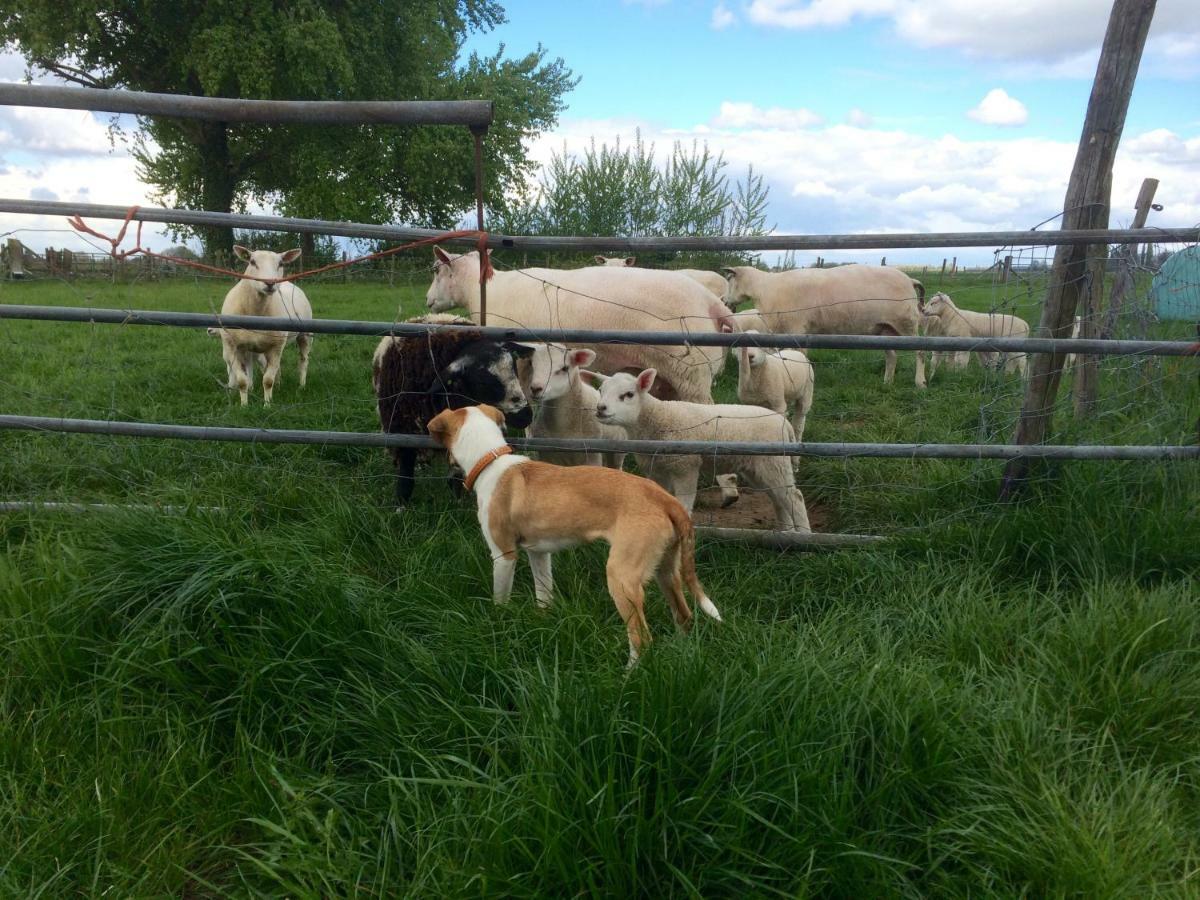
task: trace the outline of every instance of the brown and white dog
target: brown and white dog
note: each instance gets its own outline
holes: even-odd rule
[[[670,604],[676,625],[686,632],[693,620],[683,583],[706,614],[719,621],[721,616],[697,578],[694,565],[694,529],[681,503],[651,480],[613,469],[590,466],[557,466],[512,454],[500,430],[504,415],[492,406],[483,405],[442,412],[428,422],[428,432],[466,474],[465,486],[476,491],[479,522],[493,558],[493,598],[498,604],[509,601],[519,549],[525,549],[534,578],[537,603],[544,608],[550,604],[553,590],[551,555],[554,551],[601,539],[611,544],[606,569],[609,592],[627,628],[630,651],[629,665],[633,665],[651,636],[644,615],[644,586],[653,574]]]

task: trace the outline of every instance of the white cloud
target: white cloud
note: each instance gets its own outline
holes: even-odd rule
[[[647,143],[657,143],[660,159],[674,140],[700,139],[726,159],[730,179],[741,178],[751,163],[770,188],[769,220],[780,233],[830,233],[1025,230],[1061,211],[1077,143],[1024,136],[968,140],[949,135],[933,138],[901,131],[833,124],[822,127],[718,127],[713,120],[705,128],[661,130],[646,122],[637,123]],[[1200,136],[1190,138],[1166,129],[1125,135],[1114,169],[1112,226],[1126,226],[1143,176],[1160,178],[1157,200],[1165,210],[1153,213],[1150,225],[1190,228],[1200,221]],[[628,142],[635,123],[575,122],[565,119],[556,134],[539,140],[532,148],[534,158],[544,162],[565,147],[580,152],[591,138],[611,144],[618,133]],[[890,259],[940,263],[941,248],[887,254]],[[961,261],[991,262],[991,248],[955,251]],[[846,254],[846,258],[869,258],[862,252]]]
[[[851,109],[847,114],[846,119],[846,124],[856,127],[865,128],[869,127],[873,124],[874,120],[872,116],[861,109],[856,107]]]
[[[111,149],[106,126],[91,113],[82,111],[0,106],[0,152],[22,151],[60,155],[107,155]]]
[[[747,20],[763,27],[801,29],[842,26],[859,19],[883,19],[889,21],[903,40],[921,48],[958,50],[969,56],[1040,64],[1045,67],[1041,73],[1072,77],[1089,77],[1094,73],[1096,55],[1107,25],[1112,0],[1010,0],[1004,4],[972,0],[753,0],[746,9]],[[1195,0],[1158,0],[1144,62],[1158,74],[1169,75],[1186,61],[1186,73],[1193,73],[1200,58],[1200,15],[1196,14]]]
[[[735,14],[726,6],[724,2],[721,2],[714,8],[710,24],[713,30],[724,30],[735,24],[736,20]]]
[[[979,104],[967,112],[968,117],[981,123],[1002,126],[1015,126],[1024,125],[1028,118],[1028,112],[1024,104],[1009,95],[1002,88],[994,88],[988,92]]]
[[[792,109],[777,107],[762,109],[751,103],[725,101],[721,103],[718,115],[712,120],[711,125],[722,128],[750,128],[789,129],[814,127],[823,124],[823,118],[810,110],[802,108]]]

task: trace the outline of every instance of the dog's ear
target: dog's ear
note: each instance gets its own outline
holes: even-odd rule
[[[486,416],[490,419],[498,426],[503,428],[505,423],[505,417],[503,412],[497,408],[487,404],[480,404],[477,408]]]
[[[439,446],[446,447],[449,434],[449,424],[452,411],[445,410],[432,418],[427,425],[427,430],[429,434]]]

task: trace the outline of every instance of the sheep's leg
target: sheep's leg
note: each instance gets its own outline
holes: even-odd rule
[[[893,382],[897,358],[895,350],[887,350],[885,353],[885,364],[884,383],[889,384]]]
[[[938,367],[942,362],[945,355],[943,351],[934,351],[931,355],[929,369],[927,375],[929,380],[932,380]]]
[[[924,388],[927,386],[925,369],[925,351],[921,350],[917,350],[915,354],[916,358],[916,362],[915,383],[917,388]]]
[[[411,498],[414,488],[414,474],[417,450],[407,448],[400,448],[397,452],[396,502],[398,507],[404,506]]]
[[[253,361],[252,354],[247,351],[239,351],[237,362],[238,367],[237,384],[240,396],[240,401],[242,406],[248,405],[248,395],[254,384]]]
[[[262,379],[264,398],[264,405],[270,405],[272,401],[273,390],[279,375],[282,347],[267,351],[267,367]]]
[[[811,529],[806,507],[802,494],[798,489],[792,486],[778,484],[768,488],[768,494],[775,512],[777,521],[782,530],[810,533]]]
[[[791,420],[796,442],[803,443],[803,436],[806,424],[807,409],[802,397],[796,404]]]
[[[955,367],[960,370],[964,371],[969,368],[970,356],[970,351],[958,351],[955,355]]]
[[[690,517],[695,502],[700,472],[699,460],[695,465],[690,465],[685,471],[674,474],[671,478],[670,492],[678,499]]]
[[[551,557],[550,552],[541,552],[527,551],[527,556],[533,575],[536,599],[539,607],[544,609],[551,606],[553,591],[553,581]]]
[[[230,342],[223,340],[222,345],[223,359],[227,368],[227,387],[231,390],[238,387],[237,373],[240,369],[240,362],[236,348]]]
[[[309,357],[313,336],[309,334],[300,334],[297,339],[297,344],[299,355],[299,385],[302,389],[306,386],[307,370],[309,361]]]

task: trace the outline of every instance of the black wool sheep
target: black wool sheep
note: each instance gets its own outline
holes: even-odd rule
[[[383,338],[374,355],[373,376],[381,427],[385,433],[425,434],[427,422],[441,411],[486,403],[503,410],[509,426],[523,429],[532,421],[532,413],[516,375],[515,356],[528,356],[533,349],[519,344],[482,339],[472,332],[450,328],[421,335]],[[410,500],[414,487],[413,475],[419,451],[412,448],[390,448],[397,471],[396,498],[399,506]],[[423,316],[406,321],[433,324],[472,324],[469,320],[447,316]],[[458,481],[452,479],[452,487],[457,489]]]

